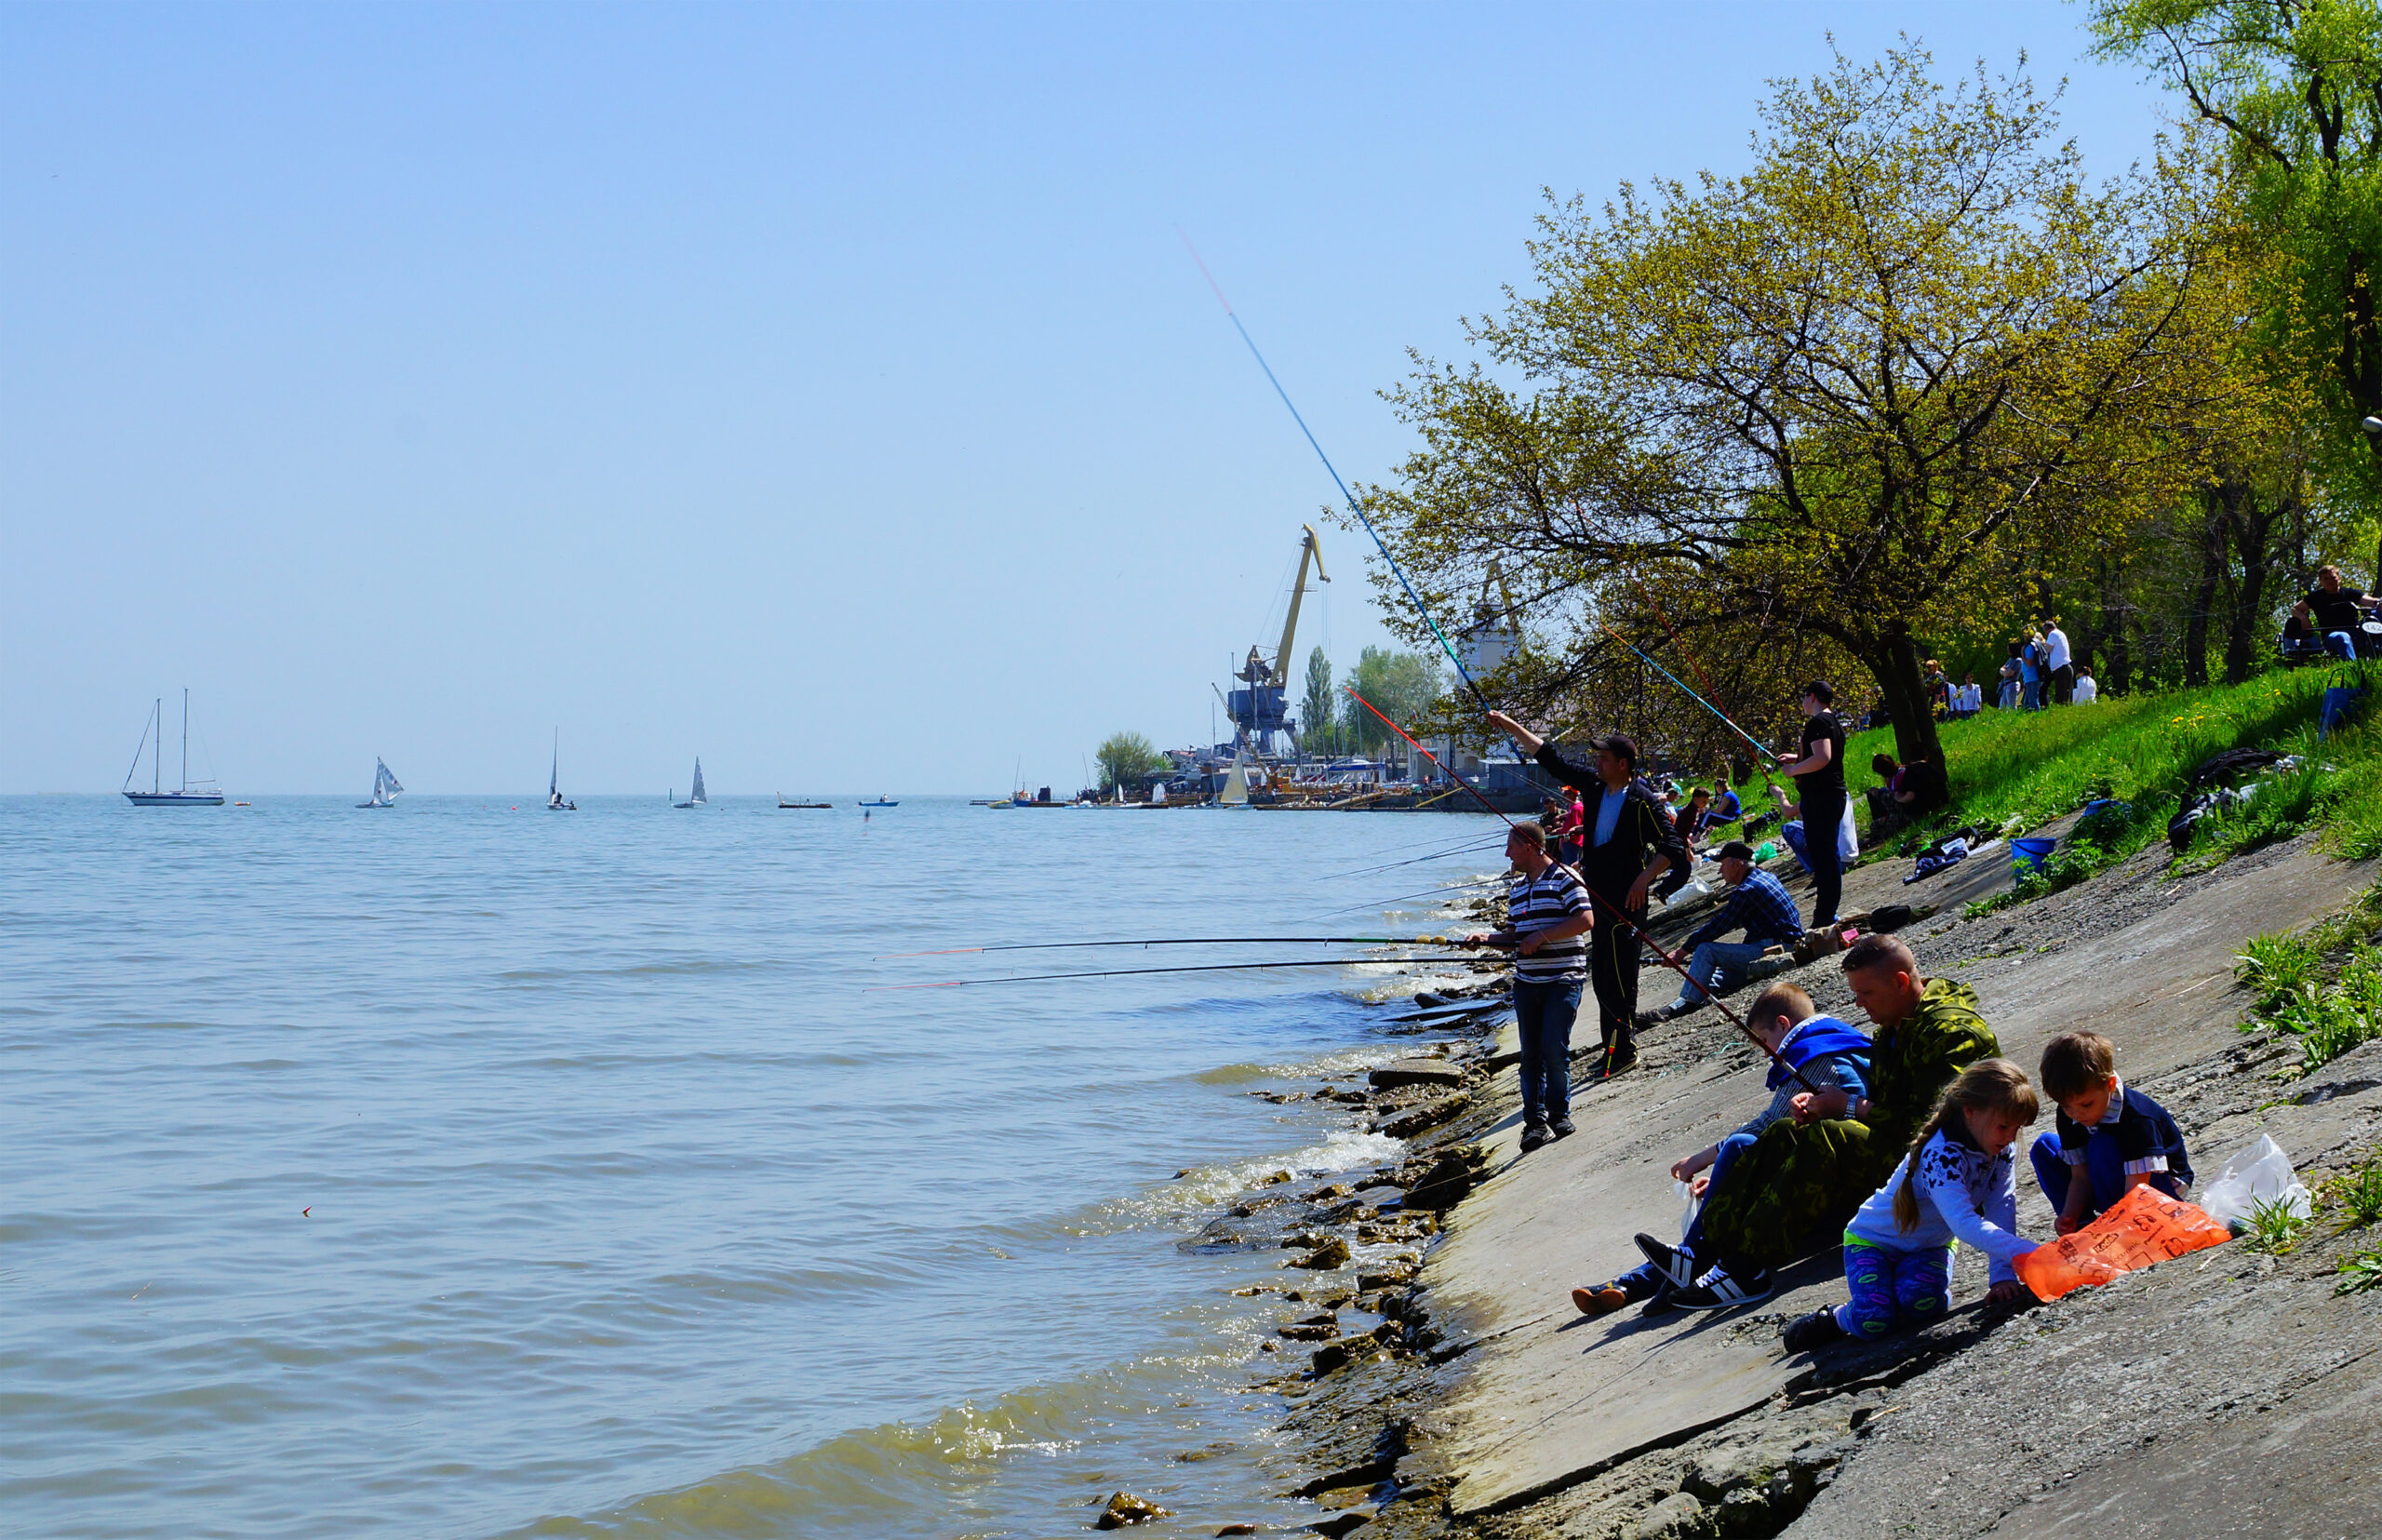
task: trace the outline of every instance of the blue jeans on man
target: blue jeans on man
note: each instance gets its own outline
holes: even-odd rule
[[[1680,1012],[1707,1001],[1716,980],[1722,993],[1735,989],[1745,982],[1745,970],[1765,954],[1768,944],[1756,942],[1737,943],[1710,942],[1699,944],[1691,955],[1687,971],[1693,983],[1683,981],[1671,1010]]]
[[[1568,1118],[1568,1065],[1571,1035],[1580,1004],[1585,980],[1576,978],[1541,982],[1515,980],[1513,993],[1521,1053],[1519,1068],[1525,1125],[1559,1123]]]
[[[2347,631],[2331,631],[2323,634],[2323,644],[2326,650],[2343,662],[2355,662],[2359,653],[2354,635]]]

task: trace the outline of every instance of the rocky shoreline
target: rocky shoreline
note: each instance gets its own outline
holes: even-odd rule
[[[1185,1245],[1271,1239],[1295,1253],[1268,1291],[1283,1305],[1260,1388],[1284,1397],[1298,1464],[1285,1482],[1321,1509],[1311,1529],[1328,1534],[1678,1540],[1786,1534],[2037,1534],[2090,1520],[2095,1533],[2220,1533],[2188,1518],[2165,1482],[2260,1522],[2243,1534],[2357,1533],[2382,1513],[2382,1481],[2356,1452],[2382,1400],[2382,1292],[2335,1296],[2331,1270],[2348,1241],[2318,1232],[2283,1257],[2229,1245],[2050,1306],[1987,1310],[1978,1262],[1964,1256],[1950,1318],[1907,1336],[1789,1359],[1775,1329],[1841,1288],[1833,1255],[1799,1265],[1766,1306],[1717,1318],[1577,1318],[1563,1292],[1622,1263],[1628,1231],[1677,1225],[1666,1165],[1759,1101],[1757,1055],[1701,1012],[1650,1035],[1639,1072],[1574,1092],[1581,1134],[1520,1158],[1510,1039],[1453,1008],[1501,1000],[1505,983],[1484,969],[1452,992],[1432,1052],[1311,1093],[1352,1107],[1367,1129],[1409,1139],[1407,1158],[1371,1180],[1250,1193]],[[2304,837],[2189,877],[2170,878],[2155,850],[2054,898],[1968,920],[1960,904],[2008,885],[2006,864],[1981,862],[1924,895],[1938,912],[1906,931],[1926,969],[1974,983],[2008,1054],[2026,1065],[2051,1033],[2088,1024],[2119,1041],[2121,1071],[2175,1112],[2205,1169],[2264,1131],[2292,1152],[2310,1186],[2382,1145],[2382,1043],[2368,1044],[2308,1077],[2285,1077],[2292,1047],[2241,1036],[2229,963],[2242,938],[2338,910],[2375,875],[2320,856]],[[1853,873],[1846,904],[1909,902],[1895,864]],[[1795,972],[1826,1009],[1850,1009],[1832,958]],[[2048,1236],[2049,1208],[2027,1193],[2021,1227]],[[2298,1452],[2280,1469],[2260,1452],[2286,1442]],[[2291,1479],[2311,1458],[2322,1479]]]

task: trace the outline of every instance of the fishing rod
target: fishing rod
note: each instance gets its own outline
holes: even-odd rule
[[[1437,936],[1387,937],[1371,936],[1233,936],[1229,937],[1124,939],[1032,944],[1009,944],[882,955],[872,960],[1026,950],[1107,947],[1144,947],[1166,945],[1202,945],[1260,944],[1365,944],[1401,945],[1423,944],[1460,946],[1462,942]]]
[[[869,986],[862,992],[874,992],[1158,974],[1297,968],[1324,968],[1345,967],[1359,963],[1441,963],[1450,959],[1437,957],[1410,957],[1305,959],[1236,964],[1218,964],[1084,971],[1057,974],[1022,975],[887,985]]]
[[[1396,869],[1409,865],[1466,854],[1479,854],[1500,849],[1502,842],[1502,836],[1486,842],[1475,841],[1434,850],[1423,855],[1368,867],[1327,874],[1317,879],[1325,881]]]
[[[1490,708],[1486,698],[1357,500],[1350,491],[1266,361],[1181,225],[1177,226],[1178,234],[1231,322],[1340,490],[1350,511],[1355,515],[1423,620],[1484,711]]]
[[[1694,985],[1726,1020],[1808,1091],[1816,1095],[1819,1090],[1751,1030],[1750,1026],[1705,985],[1693,980],[1688,969],[1622,909],[1599,895],[1584,882],[1583,890],[1593,903],[1620,921],[1666,965]],[[1414,738],[1350,687],[1343,687],[1345,691],[1445,774],[1445,767]],[[1514,828],[1519,825],[1468,782],[1452,774],[1451,778],[1466,789],[1490,810]],[[1609,1066],[1611,1051],[1608,1044],[1607,1052]]]
[[[1599,622],[1600,628],[1647,663],[1733,731],[1751,744],[1757,753],[1774,763],[1783,763],[1776,755],[1684,683],[1644,650],[1632,643],[1608,623]]]
[[[1375,907],[1376,904],[1385,906],[1405,901],[1444,893],[1459,892],[1495,885],[1506,879],[1501,876],[1429,889],[1323,912],[1312,917],[1326,918]]]

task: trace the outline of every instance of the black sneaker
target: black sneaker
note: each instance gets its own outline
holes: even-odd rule
[[[1706,1272],[1693,1286],[1674,1291],[1669,1301],[1676,1307],[1691,1309],[1722,1309],[1755,1304],[1767,1299],[1774,1292],[1774,1277],[1768,1269],[1759,1269],[1739,1279],[1717,1265]]]
[[[1576,1132],[1576,1124],[1567,1116],[1557,1119],[1548,1127],[1552,1139],[1559,1140],[1568,1137]]]
[[[1609,1053],[1600,1060],[1594,1078],[1609,1079],[1630,1071],[1639,1065],[1639,1056],[1633,1046],[1616,1053]]]
[[[1788,1353],[1801,1353],[1813,1350],[1843,1336],[1834,1307],[1824,1307],[1810,1315],[1799,1318],[1782,1328],[1782,1341]]]
[[[1683,1289],[1692,1286],[1695,1281],[1698,1265],[1693,1253],[1685,1249],[1667,1244],[1648,1234],[1639,1233],[1634,1238],[1636,1244],[1648,1260],[1673,1288]]]
[[[1640,1029],[1666,1023],[1679,1012],[1675,1005],[1665,1005],[1635,1012],[1632,1024]]]
[[[1533,1122],[1526,1125],[1519,1142],[1519,1147],[1522,1153],[1530,1153],[1543,1146],[1549,1142],[1549,1133],[1545,1125]]]

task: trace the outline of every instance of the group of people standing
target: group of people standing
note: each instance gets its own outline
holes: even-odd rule
[[[1516,824],[1505,849],[1513,871],[1505,929],[1471,937],[1467,944],[1512,950],[1516,957],[1513,997],[1519,1030],[1525,1153],[1571,1133],[1569,1045],[1585,990],[1594,992],[1600,1041],[1598,1079],[1624,1074],[1637,1065],[1638,981],[1642,945],[1652,944],[1640,926],[1650,894],[1684,881],[1692,865],[1684,823],[1639,775],[1636,742],[1618,732],[1595,741],[1593,764],[1576,765],[1509,716],[1492,711],[1488,719],[1559,783],[1579,793],[1551,827],[1537,822]],[[1827,681],[1815,679],[1803,690],[1804,721],[1798,757],[1780,768],[1797,780],[1805,829],[1835,830],[1846,809],[1845,727],[1833,712],[1834,690]],[[1806,861],[1814,877],[1813,928],[1834,925],[1841,891],[1841,860],[1834,839],[1810,839]],[[1722,851],[1722,872],[1735,889],[1728,917],[1751,877],[1777,885],[1753,866],[1751,850],[1734,841]],[[1697,983],[1709,985],[1720,958],[1707,949]],[[1691,801],[1687,813],[1699,818],[1712,810]]]
[[[2029,626],[2025,636],[2009,643],[2009,657],[2001,669],[2001,689],[1997,703],[2003,709],[2038,710],[2051,704],[2087,703],[2097,697],[2097,685],[2074,662],[2069,639],[2054,619],[2045,629]]]

